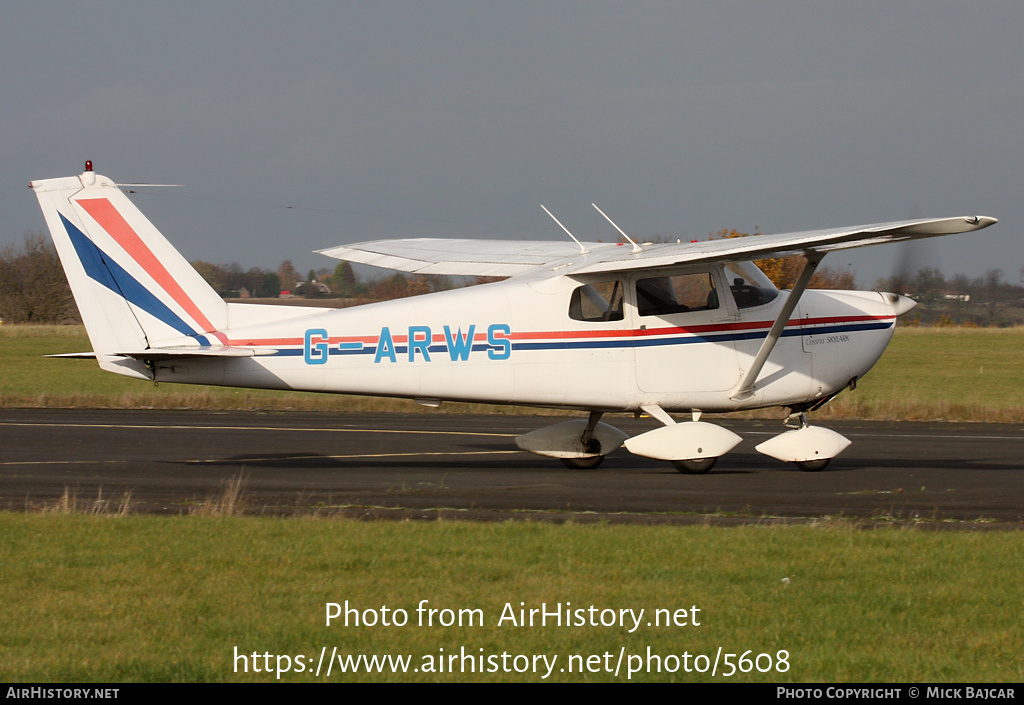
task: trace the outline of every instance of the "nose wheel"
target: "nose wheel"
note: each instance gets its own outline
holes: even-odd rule
[[[757,446],[756,450],[779,460],[791,463],[801,471],[816,472],[825,468],[833,457],[841,453],[851,442],[839,434],[828,429],[808,425],[804,413],[796,411],[787,418],[785,425],[794,429],[773,438]]]

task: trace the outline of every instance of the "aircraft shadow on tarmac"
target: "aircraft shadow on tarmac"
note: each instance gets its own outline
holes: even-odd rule
[[[440,467],[480,471],[512,468],[527,471],[538,464],[530,457],[516,458],[512,455],[498,459],[460,459],[455,452],[447,459],[443,456],[433,456],[429,458],[417,458],[414,454],[407,457],[342,457],[312,453],[300,454],[282,453],[277,454],[264,454],[258,457],[238,455],[217,459],[187,461],[193,465],[201,465],[207,467],[250,467],[282,470],[287,469],[363,470],[369,468],[385,468],[436,469]],[[164,461],[176,465],[175,461]]]
[[[452,449],[451,453],[432,454],[428,456],[414,454],[357,454],[341,456],[316,453],[273,453],[256,456],[239,454],[209,460],[189,460],[187,464],[214,467],[256,467],[270,469],[299,469],[356,470],[387,467],[422,470],[443,468],[482,472],[515,470],[520,471],[591,473],[625,472],[647,474],[671,474],[677,471],[669,464],[621,453],[609,456],[603,465],[593,470],[566,470],[557,460],[539,459],[526,453],[508,452],[508,448],[482,444],[464,444]],[[987,472],[1024,471],[1024,463],[997,462],[989,459],[935,458],[925,461],[889,457],[847,458],[839,457],[823,470],[808,475],[836,474],[870,470],[905,470],[913,468],[924,470],[969,470],[973,472]],[[716,476],[753,474],[778,471],[804,474],[792,466],[767,459],[756,453],[734,453],[720,460],[710,474]],[[480,456],[462,454],[480,451]],[[181,461],[163,461],[174,464]]]
[[[624,453],[611,456],[599,467],[591,470],[567,469],[558,460],[538,458],[525,452],[514,452],[492,456],[485,454],[496,451],[493,446],[464,445],[462,449],[478,448],[482,450],[482,456],[460,457],[460,453],[473,452],[466,450],[455,450],[450,454],[439,454],[426,457],[414,455],[374,457],[372,453],[361,457],[343,456],[313,453],[280,453],[255,456],[238,454],[216,459],[185,461],[190,465],[209,467],[246,467],[285,470],[363,470],[369,468],[407,468],[411,470],[450,469],[468,471],[489,472],[514,470],[524,472],[565,473],[580,475],[625,472],[632,474],[678,474],[672,464],[638,457]],[[717,476],[730,475],[744,475],[776,470],[798,472],[796,469],[764,458],[756,454],[734,454],[720,462],[710,474]],[[821,472],[841,472],[853,469],[837,463]],[[175,460],[162,463],[177,464]]]

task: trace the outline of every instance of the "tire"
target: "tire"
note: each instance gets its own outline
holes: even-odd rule
[[[716,457],[707,458],[671,461],[679,473],[690,474],[707,474],[714,466],[718,458]]]
[[[831,459],[829,458],[815,460],[795,462],[795,466],[800,470],[806,472],[816,472],[825,468],[829,463]]]
[[[568,468],[574,470],[587,470],[597,468],[603,461],[606,456],[600,455],[587,457],[577,458],[560,458],[561,462]]]

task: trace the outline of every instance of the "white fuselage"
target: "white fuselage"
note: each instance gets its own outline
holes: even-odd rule
[[[225,334],[227,344],[255,348],[263,355],[233,359],[190,359],[155,363],[155,380],[413,398],[430,401],[453,400],[611,411],[634,410],[651,403],[667,410],[729,411],[768,406],[799,405],[831,395],[866,373],[879,358],[892,336],[897,314],[879,293],[870,292],[806,291],[758,378],[752,397],[733,399],[736,386],[752,362],[789,292],[783,292],[766,304],[739,308],[720,267],[703,267],[716,285],[715,309],[643,314],[638,304],[637,279],[652,277],[651,271],[615,275],[624,294],[616,320],[577,320],[569,315],[574,290],[605,277],[594,275],[506,281],[346,309],[326,310],[273,322],[266,319],[285,314],[280,307],[232,305]]]

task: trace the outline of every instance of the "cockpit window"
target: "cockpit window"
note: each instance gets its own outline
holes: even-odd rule
[[[569,317],[574,320],[590,322],[617,321],[623,320],[623,311],[624,289],[621,281],[615,280],[609,280],[585,285],[575,289],[571,295],[569,309]]]
[[[725,274],[733,297],[739,309],[750,308],[766,304],[778,297],[778,290],[768,277],[752,262],[733,262],[725,265]]]
[[[684,312],[711,310],[719,308],[718,292],[715,288],[714,279],[710,273],[699,273],[643,279],[636,281],[637,306],[639,315],[644,316],[666,315]]]

